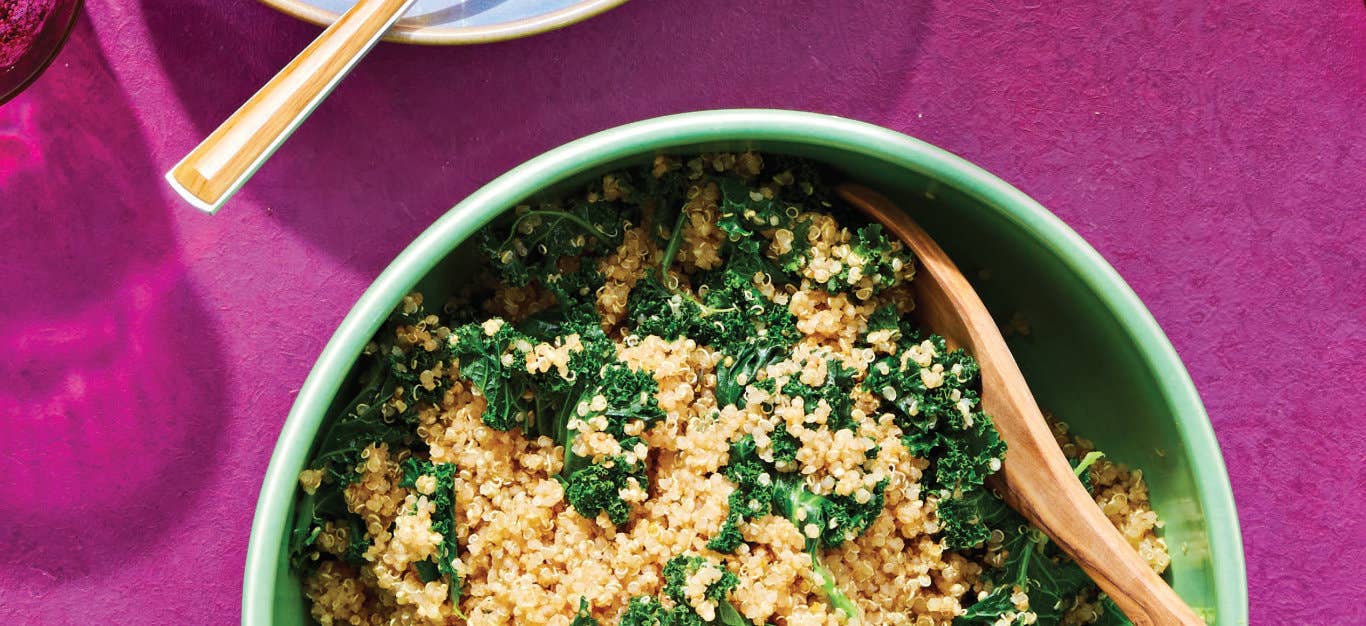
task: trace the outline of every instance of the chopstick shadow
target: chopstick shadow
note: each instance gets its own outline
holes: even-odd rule
[[[204,305],[177,260],[174,233],[159,186],[160,178],[134,110],[106,61],[90,23],[82,17],[57,63],[30,89],[0,111],[0,319],[0,443],[0,546],[0,588],[6,589],[0,612],[24,621],[26,603],[42,603],[44,587],[115,570],[173,529],[202,499],[220,453],[225,401],[219,379],[224,353]]]
[[[663,114],[724,107],[772,107],[841,113],[876,123],[884,118],[899,85],[909,78],[932,10],[929,3],[833,3],[811,0],[734,3],[727,0],[701,0],[694,2],[631,2],[567,29],[523,40],[467,47],[439,48],[380,44],[264,166],[225,210],[247,210],[251,203],[266,208],[280,222],[360,272],[375,273],[432,220],[473,190],[511,167],[563,142],[615,125]],[[253,10],[224,11],[217,0],[142,0],[143,12],[163,66],[199,136],[179,139],[187,151],[318,33],[318,29],[257,5]]]

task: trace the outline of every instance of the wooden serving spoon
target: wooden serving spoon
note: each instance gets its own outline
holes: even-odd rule
[[[210,213],[216,212],[284,141],[416,0],[357,0],[353,5],[182,160],[167,173],[166,178],[174,190],[193,206]]]
[[[888,199],[865,187],[848,184],[836,188],[839,196],[881,224],[910,248],[920,263],[915,281],[916,311],[926,327],[974,356],[981,367],[983,409],[993,420],[1008,448],[996,485],[1006,503],[1047,534],[1058,546],[1075,560],[1136,626],[1202,626],[1206,623],[1148,566],[1097,506],[1073,472],[1036,403],[1000,331],[978,295],[947,255],[919,225]]]

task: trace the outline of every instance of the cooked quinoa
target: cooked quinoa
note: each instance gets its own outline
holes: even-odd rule
[[[437,307],[417,293],[407,296],[358,364],[354,400],[335,415],[300,482],[303,495],[292,553],[315,619],[322,624],[745,625],[1127,623],[1075,566],[999,501],[985,484],[1006,452],[978,401],[976,363],[910,322],[915,260],[898,242],[857,218],[828,194],[821,169],[807,162],[745,153],[657,159],[647,168],[610,174],[561,201],[522,207],[480,234],[484,265],[477,280]],[[1095,456],[1091,444],[1054,421],[1054,433],[1107,516],[1157,572],[1171,562],[1141,474]],[[1052,587],[1029,578],[1046,567]]]

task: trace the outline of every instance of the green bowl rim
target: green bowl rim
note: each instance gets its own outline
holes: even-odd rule
[[[310,447],[297,442],[311,441],[346,372],[401,298],[450,251],[503,209],[560,180],[625,157],[699,143],[741,140],[781,141],[837,148],[888,161],[945,183],[990,206],[1048,248],[1094,292],[1118,318],[1149,368],[1159,375],[1161,393],[1177,417],[1177,432],[1188,450],[1211,542],[1211,557],[1215,567],[1215,614],[1223,624],[1246,624],[1248,619],[1247,583],[1240,528],[1225,465],[1207,415],[1187,370],[1154,318],[1116,271],[1083,239],[1047,209],[1011,185],[956,155],[898,132],[846,118],[796,111],[755,109],[736,109],[692,112],[649,119],[606,130],[560,146],[530,160],[483,186],[442,216],[405,248],[364,292],[327,343],[300,390],[274,448],[257,503],[250,536],[243,582],[242,622],[247,625],[272,623],[281,537],[287,525],[298,478]]]

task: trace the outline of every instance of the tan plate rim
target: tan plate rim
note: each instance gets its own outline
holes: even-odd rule
[[[416,27],[396,25],[385,36],[383,40],[407,44],[430,45],[460,45],[495,42],[525,37],[565,27],[599,14],[624,3],[629,0],[583,0],[562,9],[530,18],[481,27]],[[262,4],[302,20],[321,26],[329,25],[340,15],[317,7],[302,0],[259,0]]]

